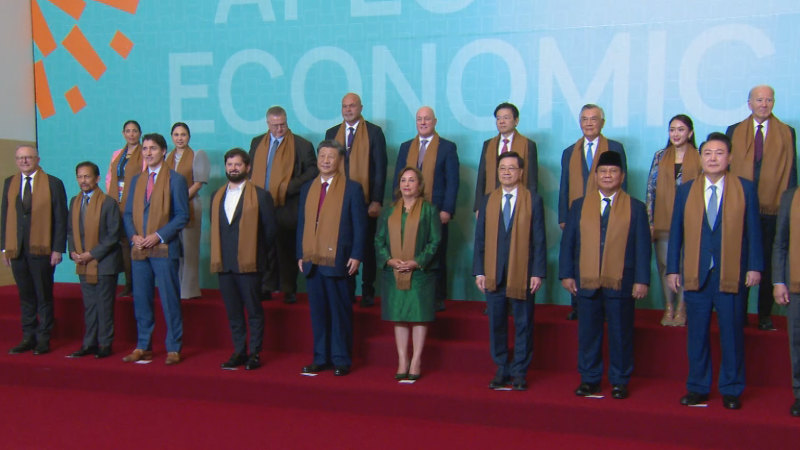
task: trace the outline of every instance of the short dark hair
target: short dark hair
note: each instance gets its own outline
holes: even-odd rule
[[[726,145],[728,153],[732,152],[731,151],[731,141],[729,137],[725,134],[720,132],[712,132],[707,136],[706,141],[701,144],[700,149],[701,154],[704,147],[708,142],[713,141],[717,141],[722,142]]]
[[[171,131],[171,133],[173,133],[177,127],[181,127],[185,128],[187,133],[188,137],[191,137],[191,135],[189,127],[186,123],[182,122],[177,122],[172,126]]]
[[[237,147],[238,148],[233,148],[227,151],[224,156],[224,162],[227,163],[227,160],[234,157],[239,156],[242,160],[245,165],[250,166],[251,160],[249,153],[242,149]]]
[[[346,148],[342,144],[335,140],[327,139],[320,142],[317,147],[317,155],[322,148],[333,148],[337,150],[339,155],[343,157],[346,155]]]
[[[140,133],[141,135],[141,128],[139,123],[135,120],[128,120],[124,123],[122,131],[123,130],[124,131],[126,127],[130,124],[131,124],[135,125]]]
[[[90,161],[85,161],[78,163],[75,169],[76,175],[77,175],[78,170],[83,167],[89,167],[92,171],[92,172],[96,178],[100,175],[100,171],[98,166],[94,163]]]
[[[156,143],[162,150],[166,150],[168,147],[165,138],[161,134],[157,133],[147,133],[142,138],[142,143],[146,140],[150,140]]]
[[[524,169],[524,160],[518,153],[513,151],[509,151],[509,152],[502,153],[498,156],[497,161],[497,165],[499,166],[501,160],[506,158],[513,157],[517,158],[517,161],[520,169]]]
[[[510,109],[512,112],[514,119],[518,119],[519,117],[519,111],[517,107],[513,104],[509,102],[503,102],[496,107],[494,111],[494,116],[497,117],[498,111],[502,109]]]

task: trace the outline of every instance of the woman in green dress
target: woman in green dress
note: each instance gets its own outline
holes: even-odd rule
[[[395,322],[394,328],[399,361],[395,380],[416,380],[420,378],[421,357],[429,321],[433,322],[436,272],[434,256],[440,241],[440,223],[438,210],[423,198],[424,184],[421,171],[413,167],[405,167],[401,173],[395,198],[399,198],[391,207],[385,209],[378,223],[375,239],[377,262],[383,284],[382,319]],[[413,353],[409,361],[408,348],[410,336],[412,341]]]

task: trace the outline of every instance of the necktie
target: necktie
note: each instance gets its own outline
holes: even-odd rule
[[[423,163],[424,158],[427,147],[428,141],[426,138],[421,141],[418,159],[417,166],[420,169],[422,169]]]
[[[593,144],[594,143],[590,142],[586,145],[588,146],[586,156],[587,169],[591,170],[593,159],[593,155],[592,148]]]
[[[503,145],[501,149],[501,154],[505,153],[509,151],[508,142],[509,144],[509,139],[505,138],[504,140],[503,138]]]
[[[512,198],[512,194],[508,193],[504,195],[506,200],[502,211],[505,228],[506,231],[508,231],[511,221],[511,210],[510,199]]]
[[[26,213],[30,213],[32,206],[32,197],[31,180],[31,176],[25,176],[25,184],[23,189],[23,193],[22,202],[23,209]]]
[[[151,197],[152,192],[154,185],[156,174],[156,172],[151,172],[148,178],[148,180],[146,188],[146,201],[149,202]]]
[[[270,147],[269,151],[266,171],[265,188],[269,191],[269,185],[271,173],[271,166],[275,156],[279,142],[277,139],[274,139]]]
[[[81,242],[83,243],[85,249],[84,231],[85,217],[86,209],[88,205],[90,198],[88,194],[83,194],[83,196],[80,207],[79,216],[79,230],[81,238]]]
[[[329,185],[328,182],[323,182],[321,186],[320,196],[318,204],[317,219],[319,218],[319,214],[320,214],[323,203],[325,199],[328,185]]]
[[[349,152],[351,148],[353,143],[354,137],[355,128],[354,127],[350,127],[348,128],[349,132],[347,138],[347,143],[346,147],[348,152]]]
[[[604,196],[603,201],[605,203],[601,218],[602,223],[604,226],[607,225],[610,215],[611,202],[611,198],[605,197]]]
[[[710,186],[711,191],[711,195],[706,209],[707,219],[710,227],[713,228],[718,214],[718,199],[716,190],[718,186]]]
[[[764,138],[762,130],[763,126],[764,125],[758,124],[754,139],[754,158],[756,162],[761,162],[763,155],[763,144]]]

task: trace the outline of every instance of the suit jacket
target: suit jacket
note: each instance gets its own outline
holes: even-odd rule
[[[341,211],[335,266],[319,266],[303,261],[303,274],[307,277],[313,274],[313,270],[318,270],[320,274],[332,277],[342,277],[347,276],[347,261],[351,258],[363,262],[367,226],[366,219],[367,215],[366,206],[363,201],[364,195],[360,185],[356,181],[346,180],[346,184]],[[298,261],[303,255],[302,242],[305,219],[305,205],[307,200],[308,192],[312,182],[308,182],[303,186],[300,196],[296,242],[296,253]]]
[[[384,134],[380,127],[363,119],[364,123],[360,123],[359,126],[366,126],[369,142],[369,202],[377,202],[382,204],[384,196],[385,185],[387,173],[387,159],[386,142]],[[337,124],[326,131],[325,140],[334,140],[341,124]],[[349,152],[345,158],[345,174],[349,177]]]
[[[486,217],[485,211],[489,196],[483,194],[479,207],[478,220],[476,224],[473,254],[473,276],[484,275],[485,240],[486,220],[492,220],[499,221],[497,244],[497,268],[496,275],[498,282],[506,279],[508,263],[510,252],[510,235],[511,227],[507,232],[502,221],[502,213],[496,217]],[[524,225],[530,229],[528,264],[528,277],[546,277],[547,266],[546,245],[546,235],[544,221],[544,210],[542,197],[535,192],[531,192],[532,209],[531,214],[531,223]],[[516,204],[512,216],[512,222],[516,211]],[[525,189],[521,185],[518,189]]]
[[[440,135],[434,170],[434,180],[425,180],[426,189],[432,189],[432,203],[441,211],[447,212],[454,217],[459,181],[459,162],[456,145],[451,141],[444,139]],[[400,171],[406,166],[409,149],[414,139],[404,142],[399,149],[392,186],[396,188],[399,182]]]
[[[242,215],[244,191],[240,197],[234,212],[233,218],[229,224],[224,205],[227,192],[223,192],[219,202],[219,228],[222,265],[222,273],[234,272],[240,273],[238,265],[239,223]],[[258,221],[256,261],[258,272],[263,272],[267,266],[267,249],[273,245],[277,228],[276,213],[271,195],[267,191],[255,185],[258,205]]]
[[[301,136],[294,134],[295,152],[294,164],[291,177],[287,189],[285,203],[281,207],[275,208],[275,215],[277,219],[277,223],[283,228],[291,229],[296,227],[298,210],[297,212],[300,191],[303,185],[317,176],[318,172],[316,157],[313,145]],[[268,132],[252,139],[249,152],[252,161],[254,161],[255,152],[262,139],[266,136],[269,140]]]
[[[792,137],[792,156],[791,169],[787,189],[795,187],[798,185],[797,174],[797,167],[796,160],[797,156],[796,137],[796,132],[794,128],[786,124],[790,129]],[[754,176],[753,181],[757,189],[760,178],[761,161],[755,162],[754,160]],[[727,136],[732,139],[734,130],[741,122],[728,126],[726,133]],[[752,119],[748,117],[745,121],[751,121]],[[768,129],[767,133],[769,133]]]
[[[571,174],[569,172],[570,161],[574,147],[574,143],[563,150],[561,162],[561,176],[559,192],[558,217],[559,224],[566,222],[570,208],[569,201],[569,178]],[[627,167],[626,154],[623,146],[620,142],[608,139],[608,147],[609,151],[615,151],[621,155],[623,171],[626,175],[622,185],[622,190],[627,191],[628,172]],[[589,170],[586,165],[585,152],[582,152],[581,156],[582,166],[582,175],[584,183],[584,195],[589,174]]]
[[[791,217],[790,214],[793,197],[797,188],[788,188],[782,195],[777,220],[772,256],[772,260],[764,263],[772,263],[772,283],[781,283],[789,285],[789,255],[790,221]]]
[[[52,252],[57,252],[64,253],[66,249],[67,223],[67,216],[66,195],[64,186],[61,180],[54,176],[47,174],[51,195],[51,227],[52,233],[51,246]],[[20,190],[20,186],[10,186],[12,178],[10,175],[4,182],[3,194],[1,206],[2,210],[0,214],[0,248],[6,249],[6,227],[8,200],[8,190],[13,189]],[[22,242],[23,238],[29,231],[25,226],[24,215],[21,198],[18,193],[15,205],[17,216],[17,248],[22,249]]]
[[[599,288],[607,298],[625,298],[632,297],[633,283],[650,284],[651,240],[648,218],[644,203],[635,198],[631,197],[631,216],[624,260],[622,281],[620,290],[605,288]],[[584,197],[574,201],[570,208],[565,228],[562,235],[559,259],[559,279],[574,278],[579,290],[579,295],[589,297],[596,293],[598,289],[582,289],[580,285],[580,273],[579,269],[581,238],[580,233],[580,223]]]
[[[538,154],[537,145],[532,139],[528,138],[528,144],[527,155],[523,155],[525,158],[525,170],[527,174],[527,189],[532,193],[538,193]],[[481,202],[485,201],[486,179],[486,174],[485,161],[487,151],[496,152],[496,148],[492,149],[488,149],[491,138],[483,142],[477,174],[477,178],[473,211],[477,211],[479,209]],[[496,181],[494,188],[500,187],[499,181]]]
[[[98,263],[98,275],[115,275],[123,270],[123,264],[121,247],[119,241],[120,230],[122,226],[122,221],[117,200],[112,196],[106,196],[101,206],[97,245],[88,251]],[[75,251],[74,234],[81,231],[72,229],[72,220],[73,214],[80,214],[80,207],[76,209],[70,207],[67,223],[68,248],[71,253]],[[70,206],[74,204],[76,196],[70,200]]]
[[[743,287],[746,271],[763,271],[764,267],[758,199],[755,187],[753,183],[740,177],[745,195],[745,204],[744,226],[741,247],[740,282]],[[694,180],[692,180],[677,187],[670,231],[666,264],[666,274],[680,274],[684,240],[684,224],[685,208],[691,186]],[[709,276],[712,256],[716,262],[721,261],[721,251],[723,207],[724,193],[718,212],[716,223],[713,228],[709,226],[705,211],[701,235],[699,269],[699,284],[701,288]]]
[[[174,170],[169,170],[170,175],[170,182],[169,187],[171,199],[171,206],[169,214],[169,220],[166,225],[156,231],[163,243],[168,244],[168,250],[169,258],[180,258],[182,251],[180,239],[180,232],[188,222],[189,215],[188,196],[188,188],[184,177]],[[124,225],[128,238],[131,239],[136,233],[133,221],[133,208],[136,185],[141,175],[149,176],[149,172],[145,171],[131,179],[131,189],[127,198],[124,215]],[[146,199],[142,223],[147,224],[149,213],[149,203]],[[161,170],[169,169],[163,164]]]

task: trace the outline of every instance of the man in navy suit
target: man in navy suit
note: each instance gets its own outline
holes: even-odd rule
[[[642,202],[627,195],[622,188],[624,176],[621,154],[615,152],[605,152],[597,158],[594,170],[597,189],[586,192],[586,196],[575,201],[570,208],[560,246],[559,275],[563,287],[572,295],[577,297],[578,319],[578,369],[581,376],[581,383],[574,393],[581,397],[599,393],[603,370],[602,346],[605,320],[608,324],[609,365],[608,377],[612,387],[612,398],[623,399],[628,396],[628,385],[633,369],[633,346],[635,299],[644,298],[647,294],[650,277],[651,242],[646,207]]]
[[[429,192],[425,192],[425,199],[434,204],[439,210],[442,237],[436,256],[439,266],[437,274],[435,299],[437,312],[445,310],[444,301],[447,297],[447,225],[454,215],[459,184],[459,161],[455,143],[439,136],[435,129],[437,119],[432,108],[423,105],[416,114],[417,137],[401,144],[397,159],[392,187],[397,188],[401,171],[407,166],[416,167],[422,172],[427,186],[432,186]],[[413,148],[412,155],[418,155],[415,161],[409,161],[409,151]]]
[[[583,136],[575,143],[564,149],[562,153],[558,211],[558,224],[564,230],[570,207],[575,200],[585,195],[588,185],[593,183],[594,177],[590,175],[592,171],[592,164],[596,163],[599,155],[606,151],[612,151],[620,154],[622,163],[622,172],[627,174],[627,166],[625,150],[622,144],[616,141],[607,139],[601,133],[605,122],[603,109],[599,106],[594,104],[586,104],[581,109],[579,117],[580,126]],[[573,295],[571,302],[573,309],[566,318],[570,320],[577,320],[576,299]],[[580,153],[575,155],[574,167],[581,166],[580,179],[578,173],[571,173],[571,164],[573,160],[573,153],[577,148]],[[622,189],[627,191],[627,181],[623,176]],[[581,186],[580,190],[574,186]]]
[[[498,176],[501,186],[491,194],[484,197],[479,208],[475,234],[473,268],[476,285],[480,291],[485,293],[489,318],[491,355],[498,368],[494,377],[489,384],[490,389],[505,388],[510,382],[514,390],[527,390],[526,375],[532,358],[533,348],[533,323],[535,295],[546,275],[547,264],[543,200],[536,192],[530,192],[521,182],[525,161],[515,152],[505,152],[498,157]],[[509,362],[508,333],[508,307],[512,309],[515,333],[513,355]]]
[[[138,338],[135,350],[122,359],[126,362],[152,359],[152,333],[154,325],[153,300],[155,286],[157,282],[167,329],[166,339],[167,365],[177,364],[181,361],[182,333],[182,318],[180,304],[179,260],[181,253],[180,232],[188,221],[189,215],[187,184],[183,176],[163,165],[167,149],[166,141],[162,135],[154,133],[143,136],[142,153],[147,169],[132,179],[131,191],[127,199],[124,216],[124,225],[132,247],[132,265],[135,313]],[[150,213],[159,215],[150,220]],[[143,176],[147,177],[145,181],[138,181]]]
[[[345,157],[346,147],[334,140],[325,140],[319,144],[317,162],[320,176],[303,186],[300,196],[296,248],[299,270],[306,276],[314,343],[314,358],[312,364],[303,367],[302,373],[312,374],[333,367],[335,376],[343,376],[350,373],[352,345],[352,280],[365,256],[366,226],[366,215],[363,192],[359,184],[346,178],[340,168]],[[338,231],[331,242],[326,235],[338,226]]]
[[[383,200],[387,173],[387,156],[385,135],[380,127],[365,120],[361,114],[363,109],[360,97],[354,93],[347,93],[342,100],[341,110],[343,122],[328,129],[325,136],[325,140],[336,140],[346,148],[343,164],[346,177],[359,183],[364,194],[366,229],[366,235],[362,276],[361,307],[368,307],[374,305],[376,269],[374,238]],[[361,158],[351,159],[351,155],[362,154]],[[356,278],[352,278],[351,282],[354,291]],[[360,153],[362,144],[365,151]]]
[[[684,405],[695,405],[708,400],[712,379],[709,336],[712,308],[716,310],[722,353],[718,387],[723,397],[723,407],[736,410],[741,407],[739,397],[743,391],[745,382],[743,330],[745,315],[743,304],[748,287],[758,285],[764,265],[759,217],[759,204],[753,182],[727,173],[731,154],[731,141],[723,133],[711,133],[700,148],[703,177],[682,184],[677,190],[670,232],[667,259],[667,283],[674,292],[683,284],[687,311],[689,372],[687,382],[688,393],[679,401]]]

